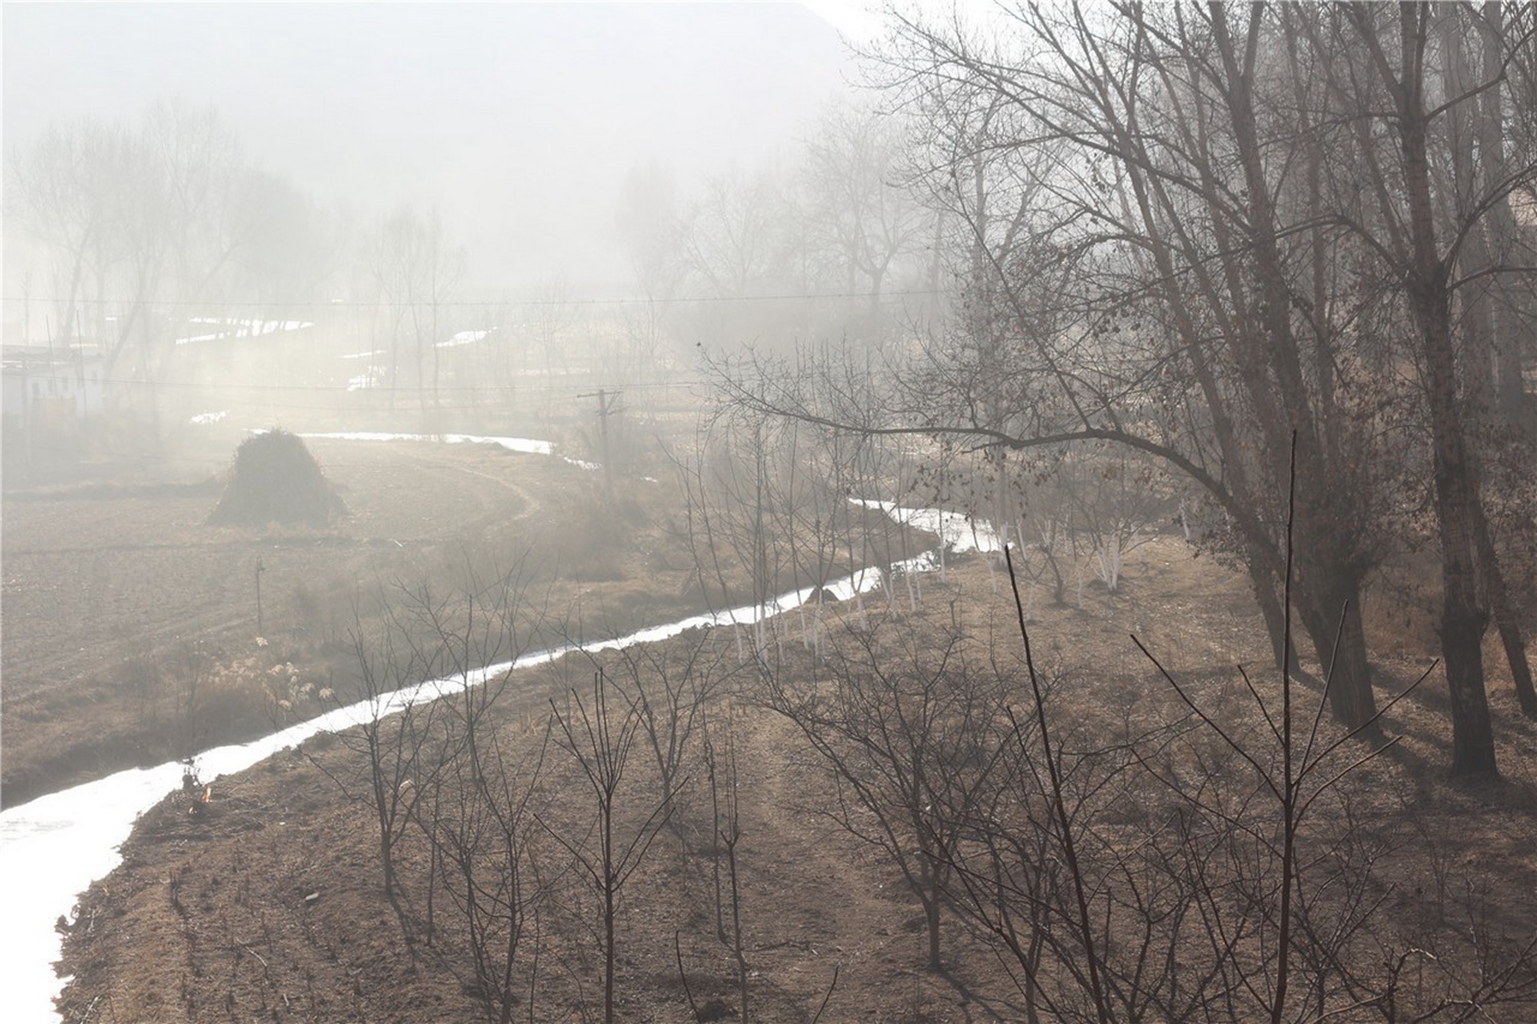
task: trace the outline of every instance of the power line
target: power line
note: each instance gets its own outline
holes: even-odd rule
[[[304,392],[364,395],[390,393],[415,394],[421,391],[452,394],[493,395],[499,392],[514,395],[531,391],[574,391],[578,389],[595,387],[618,390],[621,385],[595,383],[591,381],[564,383],[549,382],[534,384],[500,385],[448,385],[420,387],[415,384],[393,386],[381,384],[358,387],[336,384],[277,384],[176,381],[157,381],[128,378],[101,378],[98,382],[104,385],[181,389],[203,391]],[[665,391],[708,386],[711,382],[704,380],[639,383],[627,382],[622,385],[624,389]],[[79,382],[76,374],[48,375],[27,374],[27,381],[73,384]]]
[[[142,303],[151,307],[160,306],[218,308],[306,309],[315,308],[483,308],[585,306],[625,306],[697,303],[836,300],[847,299],[873,299],[947,295],[944,289],[914,289],[882,292],[811,292],[737,296],[674,296],[654,298],[630,297],[565,299],[557,298],[532,299],[412,301],[394,302],[383,300],[315,300],[285,301],[168,299]],[[31,296],[4,296],[4,302],[35,302],[47,304],[67,304],[68,300],[55,297]],[[73,300],[76,305],[129,306],[135,304],[118,299],[78,297]]]
[[[225,468],[230,467],[233,455],[181,455],[164,452],[124,451],[92,447],[50,445],[34,443],[30,447],[32,452],[85,457],[98,457],[131,461],[188,463],[193,465]],[[376,461],[352,462],[344,458],[340,461],[327,458],[324,469],[368,469],[379,465]],[[305,438],[307,444],[329,439]],[[417,442],[401,437],[401,443],[411,444]],[[68,499],[68,493],[60,496]],[[130,482],[124,486],[135,486]]]

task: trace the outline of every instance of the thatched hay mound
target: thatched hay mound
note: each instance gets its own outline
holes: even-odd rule
[[[261,526],[271,523],[325,526],[336,516],[346,515],[346,507],[327,482],[320,468],[301,438],[280,428],[246,439],[237,449],[227,485],[219,504],[207,521],[211,525]]]

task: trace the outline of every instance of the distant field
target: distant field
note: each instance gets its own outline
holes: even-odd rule
[[[489,566],[488,544],[512,558],[523,540],[538,540],[536,492],[548,511],[596,490],[593,474],[552,458],[512,453],[491,445],[315,441],[310,448],[352,512],[330,528],[253,531],[203,525],[221,494],[217,480],[172,484],[89,484],[5,493],[3,552],[4,799],[7,805],[113,768],[156,761],[271,725],[262,707],[231,707],[224,717],[204,714],[187,736],[189,688],[194,676],[257,654],[256,569],[261,566],[263,660],[293,661],[306,673],[331,673],[344,652],[353,596],[379,584],[425,578],[463,551],[474,551]],[[568,515],[562,518],[574,531],[584,524]]]

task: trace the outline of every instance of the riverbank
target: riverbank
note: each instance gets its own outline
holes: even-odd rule
[[[462,584],[467,567],[480,575],[515,574],[521,589],[520,641],[528,648],[623,635],[644,626],[741,601],[721,588],[740,582],[732,566],[723,581],[697,572],[675,477],[626,476],[610,502],[599,473],[533,444],[521,452],[486,438],[362,440],[313,436],[307,443],[352,513],[326,529],[285,528],[255,531],[203,525],[219,496],[218,482],[92,485],[6,495],[3,676],[5,681],[0,797],[5,808],[122,770],[179,759],[211,747],[254,738],[321,712],[320,690],[350,693],[359,680],[353,633],[372,630],[391,590],[415,586],[450,594]],[[834,575],[851,570],[834,560],[824,569]]]
[[[340,452],[345,468],[374,467],[377,485],[416,492],[408,471],[425,463],[456,478],[483,478],[489,487],[537,490],[539,501],[506,506],[487,501],[472,505],[469,530],[462,515],[449,523],[426,518],[425,526],[449,531],[412,545],[367,545],[408,552],[402,561],[369,563],[379,604],[354,604],[353,627],[363,636],[434,588],[505,581],[509,600],[500,643],[538,652],[580,642],[590,651],[611,644],[616,636],[644,643],[715,620],[701,609],[721,605],[721,593],[702,588],[684,537],[673,528],[679,498],[656,480],[636,479],[614,504],[597,500],[594,474],[579,465],[486,445],[391,442],[348,447]],[[0,811],[0,883],[7,888],[3,982],[9,1005],[27,1019],[45,1019],[55,983],[40,953],[57,948],[54,919],[69,916],[77,893],[110,870],[135,816],[180,785],[185,755],[196,752],[195,766],[208,778],[240,770],[276,749],[357,720],[357,712],[335,707],[365,685],[378,685],[358,648],[330,643],[331,667],[318,672],[314,658],[295,657],[285,646],[296,631],[265,629],[274,637],[247,638],[235,655],[224,647],[205,664],[220,667],[218,687],[202,686],[197,718],[209,728],[176,732],[164,740],[186,742],[186,750],[149,747],[174,756],[146,767],[108,773],[113,757],[99,750],[85,763],[66,742],[49,754],[77,774],[96,772],[100,777]],[[26,731],[39,709],[64,708],[81,690],[63,685],[30,702],[7,689],[7,742],[23,736],[21,758],[8,745],[6,768],[21,779],[58,777],[28,770],[27,750],[49,751],[48,735],[74,737],[77,745],[113,747],[114,711],[142,696],[104,682],[105,695],[80,710],[36,719],[53,730]],[[229,546],[265,552],[284,541],[321,551],[359,547],[342,532],[325,537],[239,538]],[[373,510],[387,501],[365,491],[354,471],[350,502]],[[685,613],[702,613],[664,626],[631,630]],[[388,515],[408,515],[409,501],[390,505]],[[121,495],[90,498],[76,494],[61,501],[113,500]],[[891,531],[883,528],[872,551],[891,541]],[[241,705],[258,713],[241,717],[228,712]],[[29,709],[19,729],[13,706]],[[734,574],[717,577],[717,586],[732,585]],[[886,516],[871,512],[870,520],[890,524]],[[359,516],[342,529],[359,529]],[[310,572],[323,562],[311,555]]]
[[[699,735],[689,748],[690,787],[624,893],[617,928],[620,1017],[661,1021],[715,1019],[734,1013],[740,990],[731,927],[730,870],[736,867],[745,985],[758,1020],[811,1020],[826,1000],[825,1020],[1021,1019],[1025,1008],[985,935],[947,914],[941,933],[945,971],[924,971],[924,918],[892,865],[835,821],[840,793],[792,722],[769,708],[751,657],[752,630],[713,630],[677,636],[620,658],[573,656],[514,675],[495,721],[503,756],[518,759],[541,747],[551,696],[568,711],[597,668],[622,683],[630,666],[713,666],[728,732],[715,734],[716,779],[730,756],[739,839],[723,848]],[[193,815],[187,795],[170,796],[144,818],[125,847],[123,865],[89,889],[65,941],[65,1019],[211,1021],[246,1015],[313,1020],[459,1021],[482,1013],[481,993],[442,956],[464,940],[447,901],[436,907],[433,947],[404,941],[378,875],[377,831],[365,806],[348,799],[336,780],[360,779],[357,750],[339,741],[308,742],[217,783],[207,808]],[[1531,796],[1533,731],[1497,700],[1509,782],[1471,788],[1444,778],[1444,712],[1429,689],[1394,707],[1388,725],[1401,742],[1356,778],[1350,791],[1355,841],[1372,851],[1384,901],[1371,938],[1393,944],[1477,918],[1503,954],[1526,933],[1537,909],[1537,801]],[[1122,594],[1089,590],[1081,607],[1033,603],[1034,645],[1056,681],[1052,700],[1072,732],[1168,712],[1170,692],[1124,637],[1133,631],[1213,708],[1230,708],[1242,696],[1232,665],[1264,663],[1264,635],[1243,601],[1243,583],[1164,537],[1129,558]],[[761,637],[787,685],[811,685],[820,674],[807,650],[819,637],[855,656],[873,629],[892,628],[896,637],[964,634],[1005,645],[1015,611],[996,570],[974,555],[907,586],[837,607],[821,626],[792,612]],[[601,992],[590,925],[591,889],[548,848],[541,869],[550,899],[524,937],[518,1017],[576,1020]],[[542,836],[580,828],[586,786],[555,744],[545,747]],[[634,750],[625,827],[643,821],[656,776],[644,742]],[[1384,663],[1383,696],[1412,680],[1416,665]],[[401,851],[402,872],[427,871],[431,848],[407,844]],[[1524,1021],[1525,1006],[1492,1004],[1483,1010],[1490,1020]],[[1449,940],[1438,948],[1445,963],[1461,954]],[[1436,865],[1458,864],[1455,880]]]

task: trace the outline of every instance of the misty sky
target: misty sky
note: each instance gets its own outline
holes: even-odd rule
[[[618,187],[629,167],[655,160],[671,163],[684,187],[700,175],[774,159],[790,164],[805,125],[831,97],[848,93],[853,64],[826,12],[848,8],[834,0],[818,0],[816,9],[793,3],[735,4],[4,4],[4,131],[7,151],[23,146],[51,121],[81,114],[134,118],[161,97],[215,105],[243,140],[253,163],[291,179],[323,203],[344,198],[366,211],[384,211],[403,201],[440,209],[456,237],[468,246],[472,282],[526,288],[562,275],[575,287],[601,288],[624,282],[624,265],[611,251],[611,224]]]

